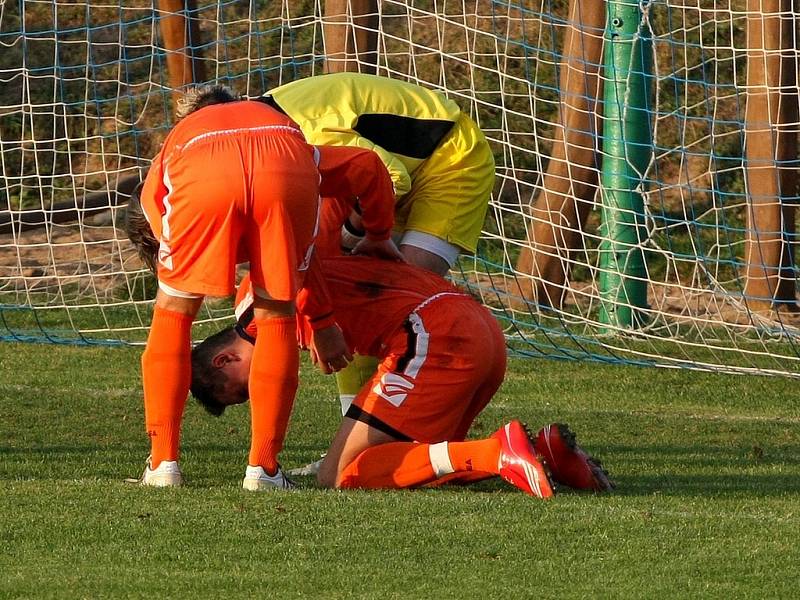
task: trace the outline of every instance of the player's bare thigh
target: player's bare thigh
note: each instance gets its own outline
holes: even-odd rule
[[[407,262],[437,274],[443,277],[448,273],[451,267],[449,263],[442,257],[434,253],[415,246],[407,245],[401,245],[399,249]]]

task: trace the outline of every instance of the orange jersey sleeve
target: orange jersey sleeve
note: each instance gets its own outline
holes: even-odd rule
[[[394,188],[388,172],[377,154],[370,150],[351,147],[317,146],[320,158],[318,165],[321,177],[320,195],[348,199],[353,207],[358,204],[365,230],[371,239],[384,240],[390,237],[394,221]]]
[[[297,296],[296,305],[298,315],[302,316],[312,330],[317,330],[332,326],[335,322],[333,305],[327,283],[321,271],[321,266],[318,258],[314,255],[311,260],[303,286]]]
[[[353,209],[352,199],[346,199],[335,197],[322,197],[321,202],[319,229],[315,244],[315,254],[321,258],[342,255],[342,228],[343,224]]]

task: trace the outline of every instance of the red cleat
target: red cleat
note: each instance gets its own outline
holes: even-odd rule
[[[524,425],[515,419],[501,428],[491,436],[498,439],[500,444],[499,475],[508,482],[530,495],[544,499],[552,497],[554,493],[547,471],[541,461],[537,458],[533,442]]]
[[[614,487],[607,474],[599,461],[593,458],[576,444],[575,435],[566,424],[555,423],[546,426],[539,431],[534,445],[536,452],[544,461],[549,468],[553,479],[559,483],[579,490],[591,490],[599,492],[611,491]]]

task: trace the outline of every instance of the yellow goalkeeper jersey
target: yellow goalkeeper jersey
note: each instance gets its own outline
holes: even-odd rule
[[[356,73],[337,73],[298,80],[273,89],[266,96],[267,101],[273,104],[297,123],[310,143],[320,145],[347,145],[371,149],[378,154],[389,170],[399,198],[411,189],[412,175],[425,159],[429,157],[451,130],[461,114],[460,106],[440,93],[416,85],[379,76]]]

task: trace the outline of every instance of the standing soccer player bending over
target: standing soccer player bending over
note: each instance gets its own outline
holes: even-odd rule
[[[298,355],[295,332],[294,300],[307,272],[315,268],[312,255],[318,220],[320,185],[362,196],[378,207],[392,201],[392,184],[376,155],[368,150],[345,148],[318,149],[307,144],[300,130],[289,118],[261,102],[237,101],[229,90],[219,87],[189,96],[188,107],[154,159],[140,193],[140,201],[132,200],[128,213],[128,233],[146,263],[157,271],[158,289],[151,327],[142,361],[146,427],[152,450],[141,483],[158,486],[179,486],[183,479],[178,463],[180,425],[191,378],[190,347],[191,324],[205,296],[226,296],[234,292],[235,264],[249,260],[253,286],[253,322],[259,336],[252,353],[255,359],[247,385],[251,401],[252,437],[244,487],[251,489],[287,484],[277,462],[297,387]],[[322,304],[314,322],[313,347],[322,367],[327,373],[344,368],[351,356],[337,327]],[[366,248],[377,254],[400,257],[389,238],[392,218],[382,227],[376,222]],[[317,163],[332,165],[327,177],[321,173]]]
[[[346,413],[317,475],[322,485],[340,488],[404,488],[456,480],[464,482],[499,475],[527,493],[544,499],[554,494],[543,461],[556,481],[579,489],[608,490],[612,487],[601,466],[578,447],[566,425],[545,426],[533,442],[520,421],[512,421],[485,440],[464,441],[470,426],[500,387],[506,369],[506,347],[500,328],[488,310],[438,276],[406,264],[387,264],[368,257],[341,257],[322,260],[324,277],[330,290],[334,310],[350,350],[380,357],[378,371],[362,388]],[[246,287],[239,290],[238,324],[207,339],[193,351],[193,393],[211,414],[220,415],[228,405],[247,401],[247,373],[258,365],[252,344],[258,344],[261,333],[252,326]],[[298,342],[306,347],[311,333],[307,320],[299,321]],[[313,310],[314,299],[302,293],[298,300],[300,311]]]

